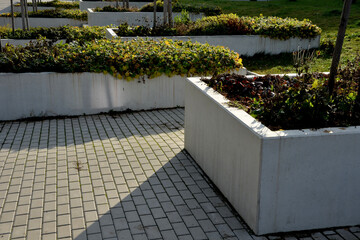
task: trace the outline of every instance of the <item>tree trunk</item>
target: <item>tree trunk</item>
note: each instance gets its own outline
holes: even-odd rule
[[[126,6],[125,0],[122,0],[123,4],[123,8],[127,7]]]
[[[22,25],[22,29],[25,30],[26,30],[25,15],[24,4],[25,0],[20,0],[21,13]]]
[[[168,0],[168,18],[169,26],[172,27],[173,27],[172,11],[172,0]]]
[[[335,83],[335,79],[337,74],[337,70],[339,63],[343,44],[348,20],[349,17],[352,0],[345,0],[344,3],[341,18],[341,20],[338,32],[336,43],[334,50],[331,68],[330,67],[329,88],[329,93],[332,94],[334,89]]]
[[[129,0],[126,0],[126,7],[128,10],[129,6]]]
[[[120,7],[119,6],[119,0],[116,0],[116,8]]]
[[[33,12],[37,12],[37,4],[36,0],[32,0],[32,3],[33,7],[32,5],[33,11]]]
[[[157,4],[156,0],[154,0],[154,4],[153,11],[154,15],[153,24],[153,28],[156,28],[156,24],[157,18],[156,14],[157,10]]]
[[[167,25],[168,21],[167,22],[168,13],[167,15],[168,5],[168,0],[164,0],[163,3],[163,24],[166,25]]]
[[[11,17],[12,29],[13,35],[15,31],[14,16],[14,11],[13,0],[10,0],[11,6]]]
[[[25,14],[26,25],[26,29],[29,30],[29,22],[28,11],[27,0],[24,0],[24,4]]]

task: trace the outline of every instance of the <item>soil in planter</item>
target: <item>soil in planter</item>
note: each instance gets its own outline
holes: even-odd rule
[[[360,93],[358,95],[360,82],[360,56],[359,54],[353,62],[349,62],[347,66],[339,70],[334,94],[329,95],[328,88],[328,76],[323,74],[315,73],[292,78],[269,75],[262,77],[248,78],[244,76],[233,74],[218,75],[209,79],[203,79],[204,82],[230,100],[229,106],[241,108],[268,127],[272,130],[281,130],[332,127],[343,127],[360,125]]]

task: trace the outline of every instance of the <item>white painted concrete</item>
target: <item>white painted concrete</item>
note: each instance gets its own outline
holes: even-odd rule
[[[41,10],[51,10],[56,8],[52,7],[43,7],[39,6],[37,7],[38,11]],[[21,12],[21,7],[19,6],[14,6],[14,11],[17,12]],[[32,6],[28,6],[28,11],[33,11],[33,7]]]
[[[28,117],[35,116],[79,115],[84,114],[93,114],[113,110],[120,111],[128,109],[135,110],[162,108],[168,108],[180,106],[184,106],[184,95],[185,77],[175,76],[171,78],[164,76],[153,79],[144,78],[145,80],[140,79],[132,81],[121,80],[117,79],[110,75],[106,75],[99,73],[24,73],[17,74],[11,73],[0,73],[0,120],[11,120]]]
[[[358,185],[360,181],[360,150],[358,146],[360,142],[360,128],[356,127],[309,130],[271,131],[242,110],[229,107],[225,98],[208,87],[197,78],[190,78],[186,84],[185,107],[185,148],[201,166],[256,234],[262,234],[356,225],[360,224],[360,189]]]
[[[166,38],[177,40],[190,40],[194,42],[207,43],[217,46],[223,46],[227,47],[241,55],[248,56],[252,56],[258,53],[272,54],[287,53],[296,51],[300,49],[318,48],[320,45],[320,36],[315,37],[317,38],[309,39],[291,38],[287,40],[270,39],[272,38],[256,35],[216,35],[214,36],[166,36]],[[106,37],[110,39],[114,38],[118,38],[113,28],[108,28],[106,33]],[[124,41],[130,40],[137,37],[120,37]],[[145,37],[152,39],[161,39],[165,37]]]
[[[73,19],[65,18],[29,18],[29,23],[30,27],[55,27],[67,25],[74,26],[81,26],[87,22]],[[9,17],[0,17],[0,26],[4,26],[8,25],[10,28],[11,24],[11,18]],[[22,28],[22,23],[21,18],[15,18],[15,28]]]
[[[97,7],[102,8],[106,6],[111,6],[115,7],[116,6],[116,2],[102,1],[82,1],[80,0],[80,10],[83,11],[87,10],[89,8],[95,8]],[[133,7],[140,8],[149,3],[150,2],[131,2],[130,0],[129,5],[131,7]],[[119,1],[119,5],[122,6],[122,1]]]
[[[140,26],[138,25],[147,26],[153,26],[153,12],[94,12],[92,9],[88,8],[88,26],[107,26],[112,24],[116,26],[126,22],[132,26]],[[195,20],[203,17],[205,15],[201,14],[189,13],[191,20],[195,21]],[[157,15],[157,21],[162,23],[163,19],[163,15],[160,11]],[[180,15],[181,13],[174,12],[173,15],[174,17]]]
[[[36,39],[0,39],[0,45],[2,46],[6,46],[4,45],[8,44],[16,46],[20,46],[18,45],[24,46],[28,44],[32,41],[36,41]],[[63,40],[59,40],[54,43],[57,44],[61,42],[65,43],[66,41],[64,38]]]

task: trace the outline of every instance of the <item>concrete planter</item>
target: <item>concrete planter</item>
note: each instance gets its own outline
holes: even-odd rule
[[[287,53],[296,51],[300,49],[317,48],[320,46],[320,35],[312,39],[291,38],[287,40],[272,39],[268,37],[261,36],[255,35],[216,35],[214,36],[165,36],[168,38],[176,40],[190,40],[194,42],[196,41],[200,43],[208,43],[212,45],[219,46],[223,46],[227,47],[241,55],[248,56],[252,56],[258,53],[272,54]],[[106,32],[106,37],[110,39],[118,37],[112,28],[108,28]],[[137,37],[119,37],[125,41],[130,40]],[[160,39],[165,37],[146,37],[152,39]]]
[[[39,6],[37,7],[38,11],[43,10],[52,10],[56,8],[54,7],[43,7]],[[21,12],[21,7],[19,6],[14,6],[14,11],[17,12]],[[28,6],[28,11],[33,11],[33,7],[32,6]]]
[[[87,22],[85,21],[78,20],[66,18],[29,18],[29,23],[30,27],[55,27],[67,25],[74,26],[81,26]],[[11,17],[0,17],[0,26],[7,26],[5,25],[11,26]],[[15,18],[15,28],[22,28],[22,22],[21,18],[16,17],[18,18]]]
[[[171,77],[161,76],[153,79],[141,78],[137,80],[129,81],[117,79],[110,75],[105,75],[101,73],[64,73],[44,72],[42,73],[0,73],[0,120],[12,120],[29,117],[42,116],[74,115],[91,114],[110,111],[111,110],[120,111],[128,109],[135,110],[143,110],[184,106],[184,92],[186,77],[177,76]],[[237,73],[242,74],[246,74],[246,69],[242,69]]]
[[[356,127],[309,130],[271,131],[242,110],[226,106],[228,101],[222,95],[218,94],[197,78],[191,78],[186,82],[185,109],[185,148],[192,156],[227,198],[256,234],[295,231],[354,225],[360,224],[360,189],[358,185],[360,181],[360,150],[359,146],[360,138],[360,128]]]
[[[88,15],[88,26],[107,26],[112,24],[115,25],[119,25],[126,22],[132,26],[140,26],[138,25],[147,26],[153,26],[153,12],[95,12],[89,8],[87,9]],[[203,14],[199,14],[189,13],[191,20],[199,19],[203,17]],[[162,12],[157,12],[157,22],[163,22],[163,16]],[[173,17],[177,16],[182,13],[173,13]]]
[[[22,45],[20,46],[24,46],[28,44],[32,41],[36,41],[36,39],[0,39],[0,46],[5,46],[7,44],[17,46]],[[55,44],[57,44],[61,42],[65,43],[66,41],[67,40],[63,39],[55,42]],[[49,39],[48,41],[50,41]]]
[[[98,7],[102,8],[106,6],[111,6],[115,7],[116,6],[116,2],[100,1],[81,1],[79,2],[80,6],[80,10],[83,11],[87,10],[89,8],[94,8]],[[151,2],[129,2],[129,6],[132,7],[140,8],[145,5]],[[122,2],[120,1],[119,0],[119,5],[122,6]]]

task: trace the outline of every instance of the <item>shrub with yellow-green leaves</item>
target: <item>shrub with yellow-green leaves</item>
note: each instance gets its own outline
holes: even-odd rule
[[[179,75],[185,75],[189,76],[200,75],[210,75],[237,69],[242,67],[242,61],[238,54],[223,47],[218,47],[197,43],[167,40],[157,41],[140,39],[125,42],[114,40],[103,40],[87,42],[81,45],[76,43],[53,45],[49,45],[45,42],[37,42],[25,47],[6,46],[0,54],[0,69],[4,72],[39,72],[43,71],[64,72],[86,72],[109,73],[118,78],[124,78],[129,80],[143,76],[147,76],[153,78],[164,74],[168,76]]]
[[[293,37],[306,38],[313,38],[321,34],[321,29],[309,20],[305,19],[301,21],[294,18],[283,18],[267,16],[250,17],[246,16],[240,17],[235,14],[219,14],[221,15],[205,17],[197,20],[193,22],[179,23],[172,28],[168,26],[159,26],[154,29],[147,27],[140,26],[134,27],[129,27],[126,23],[119,26],[118,31],[118,35],[123,36],[150,36],[187,35],[260,35],[272,38],[285,40]]]
[[[78,20],[82,20],[86,21],[87,19],[87,12],[85,11],[81,11],[77,9],[64,9],[56,8],[58,9],[40,10],[36,12],[29,12],[29,17],[46,18],[69,18]],[[0,17],[11,17],[11,13],[2,13],[1,15],[0,13]],[[21,13],[15,11],[14,16],[15,17],[21,17]]]
[[[45,38],[53,40],[57,40],[64,39],[68,42],[75,41],[81,42],[90,41],[97,39],[105,39],[106,27],[100,26],[92,26],[84,27],[70,26],[48,27],[40,27],[30,28],[30,30],[15,29],[13,33],[11,28],[7,27],[0,27],[0,37],[6,39],[34,39]]]

